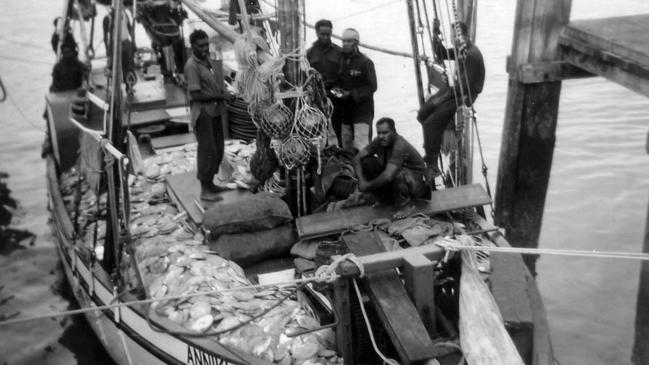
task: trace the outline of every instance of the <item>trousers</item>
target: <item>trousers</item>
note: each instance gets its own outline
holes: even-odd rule
[[[424,157],[424,161],[429,164],[436,164],[438,155],[439,157],[443,134],[447,126],[452,120],[457,108],[455,97],[444,101],[433,109],[432,111],[422,122],[425,155]]]
[[[212,182],[219,169],[224,153],[224,138],[222,130],[222,123],[221,116],[212,117],[203,109],[198,116],[194,130],[197,141],[197,177],[199,181]]]

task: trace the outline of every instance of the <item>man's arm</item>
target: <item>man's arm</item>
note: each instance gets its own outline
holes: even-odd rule
[[[365,86],[350,90],[350,95],[355,103],[360,103],[371,98],[377,89],[377,82],[374,64],[371,60],[367,59],[367,61],[364,65],[363,70],[366,80],[367,84]]]
[[[235,96],[226,92],[221,92],[209,93],[202,90],[200,83],[200,77],[198,71],[195,66],[186,65],[184,69],[184,73],[186,78],[187,83],[187,87],[192,101],[209,102],[215,102],[221,100],[233,100]]]
[[[359,190],[362,192],[373,189],[385,186],[386,185],[393,181],[399,168],[393,163],[389,162],[383,172],[379,176],[374,179],[370,181],[359,181]]]

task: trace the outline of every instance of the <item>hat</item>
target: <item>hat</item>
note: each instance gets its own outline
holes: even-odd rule
[[[347,28],[349,29],[345,29],[342,35],[342,38],[343,40],[354,39],[358,41],[359,41],[359,32],[356,30],[352,28]]]

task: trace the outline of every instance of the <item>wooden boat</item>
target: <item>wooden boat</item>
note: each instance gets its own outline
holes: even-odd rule
[[[394,208],[364,206],[332,213],[328,212],[300,215],[292,223],[300,240],[329,243],[332,239],[357,256],[366,274],[360,281],[363,295],[357,299],[354,289],[359,267],[345,262],[337,268],[341,276],[330,285],[299,285],[295,291],[276,285],[262,290],[248,286],[271,274],[296,267],[289,256],[267,259],[245,267],[245,277],[237,265],[214,254],[214,239],[199,230],[205,207],[196,201],[198,187],[193,175],[177,163],[177,170],[161,172],[160,167],[168,156],[191,155],[193,140],[177,110],[186,104],[184,91],[171,78],[140,74],[134,95],[125,97],[109,90],[121,90],[118,76],[111,86],[101,69],[92,71],[91,79],[96,89],[88,94],[88,112],[84,121],[70,113],[71,105],[80,103],[76,91],[47,94],[48,121],[54,150],[47,157],[47,176],[52,226],[65,272],[80,306],[88,309],[87,320],[114,360],[120,364],[287,364],[380,363],[371,342],[401,363],[457,363],[462,354],[457,350],[459,271],[457,259],[443,263],[448,251],[434,244],[386,252],[376,231],[346,232],[355,224],[364,225],[378,219],[394,220]],[[492,253],[489,283],[505,325],[526,364],[554,364],[544,309],[536,284],[518,255]],[[164,292],[154,290],[155,276],[142,261],[149,259],[168,259],[175,255],[157,274],[168,278],[174,265],[180,268],[179,259],[192,260],[181,272],[189,272],[197,260],[227,269],[233,283],[211,298],[228,298],[230,305],[249,311],[217,320],[214,307],[194,317],[197,306],[188,296],[168,306],[175,294],[200,295],[199,290],[189,291],[180,284],[172,294],[170,281]],[[413,211],[452,225],[445,216],[464,223],[474,236],[501,246],[508,246],[502,235],[475,212],[492,201],[480,185],[474,184],[434,191],[430,200],[418,202]],[[211,335],[225,319],[235,317],[239,325],[260,313],[268,315],[265,304],[291,302],[288,312],[273,313],[282,320],[280,344],[270,341],[262,347],[254,336],[260,333],[236,332],[237,344],[227,333]],[[223,201],[214,204],[230,207],[242,204],[254,194],[246,190],[233,190],[223,194]],[[152,134],[153,139],[142,138],[126,152],[119,130],[126,126],[139,135]],[[101,179],[81,172],[78,163],[80,148],[85,165],[96,162],[104,169]],[[152,253],[144,250],[143,238],[164,243],[162,252]],[[233,299],[224,293],[236,287],[248,288],[244,299]],[[156,223],[142,230],[143,209],[156,216]],[[144,169],[133,175],[138,150],[143,156]],[[208,315],[210,320],[206,328],[193,327]],[[112,67],[112,75],[122,74],[118,61]],[[189,318],[179,308],[191,303]],[[365,333],[370,327],[375,335],[370,342]],[[116,14],[121,14],[121,3],[115,2]],[[172,216],[163,223],[174,223],[172,229],[159,221]],[[190,0],[185,4],[200,13]],[[113,38],[121,39],[116,29]],[[210,305],[225,305],[211,300]],[[254,299],[257,308],[249,308]],[[164,306],[171,311],[157,311]],[[166,301],[149,300],[163,297]]]

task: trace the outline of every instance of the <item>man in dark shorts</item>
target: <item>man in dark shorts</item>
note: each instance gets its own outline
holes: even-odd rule
[[[431,182],[433,177],[439,174],[439,170],[437,166],[444,131],[455,115],[458,106],[462,105],[471,106],[482,91],[485,79],[485,67],[483,57],[480,51],[468,38],[468,29],[465,23],[459,22],[455,27],[455,39],[458,51],[453,48],[446,49],[439,38],[439,21],[435,20],[434,25],[436,30],[434,40],[434,50],[438,59],[458,59],[459,76],[455,81],[455,86],[444,90],[432,98],[419,109],[417,117],[423,128],[424,145],[425,155],[424,159],[428,166],[427,176]]]
[[[354,165],[359,182],[358,187],[360,192],[373,192],[379,200],[393,203],[397,208],[403,208],[413,200],[429,197],[430,191],[424,179],[425,163],[421,156],[412,145],[396,132],[394,119],[388,118],[381,118],[376,123],[377,137],[354,157]]]
[[[227,92],[225,85],[222,65],[220,61],[212,60],[209,56],[209,42],[207,34],[198,28],[190,36],[190,43],[192,47],[193,53],[186,63],[184,69],[191,105],[191,123],[195,133],[198,145],[197,150],[197,177],[201,185],[200,199],[208,201],[214,201],[221,200],[219,193],[225,189],[213,184],[214,176],[218,173],[224,152],[224,137],[222,123],[222,118],[226,112],[225,101],[234,99],[234,95]]]
[[[334,109],[338,108],[342,120],[341,135],[341,143],[343,148],[349,151],[359,151],[369,144],[372,136],[372,123],[374,115],[374,104],[373,95],[377,89],[377,81],[374,63],[358,49],[359,41],[359,31],[349,28],[344,30],[342,37],[341,65],[337,85],[331,90],[334,97]]]

